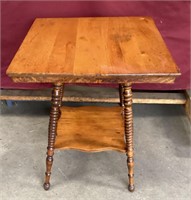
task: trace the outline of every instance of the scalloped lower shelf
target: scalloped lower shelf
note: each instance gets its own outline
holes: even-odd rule
[[[120,152],[125,152],[124,129],[123,123],[123,119],[121,113],[121,107],[108,107],[86,106],[81,107],[61,107],[61,116],[58,121],[56,142],[55,143],[55,149],[74,149],[83,151],[88,152],[97,152],[111,150],[116,150]]]

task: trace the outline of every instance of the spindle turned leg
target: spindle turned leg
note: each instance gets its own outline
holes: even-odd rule
[[[133,123],[132,104],[132,95],[131,84],[123,84],[123,93],[124,111],[124,120],[125,130],[126,148],[127,161],[128,171],[129,183],[128,187],[129,191],[133,192],[135,188],[134,183],[134,157],[133,138]]]
[[[50,118],[49,123],[48,140],[47,154],[46,163],[46,167],[45,178],[44,189],[47,190],[50,188],[50,180],[51,170],[53,162],[54,149],[54,145],[56,136],[57,126],[57,122],[59,118],[60,114],[60,110],[61,102],[62,98],[63,84],[55,84],[52,90],[52,98],[51,103]]]

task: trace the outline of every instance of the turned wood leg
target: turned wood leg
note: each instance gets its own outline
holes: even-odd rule
[[[63,85],[61,84],[55,84],[53,90],[52,89],[52,94],[51,107],[49,124],[48,139],[47,155],[46,162],[46,167],[45,178],[44,189],[47,190],[49,189],[50,185],[50,180],[51,170],[53,162],[54,149],[54,145],[56,136],[57,122],[59,117],[61,102],[61,96]]]
[[[129,183],[128,187],[129,191],[133,192],[135,188],[134,185],[134,160],[133,156],[134,152],[133,147],[133,123],[132,104],[132,95],[131,84],[124,84],[123,86],[124,92],[123,90],[124,106],[124,119],[125,131],[126,147],[127,161],[128,171]]]

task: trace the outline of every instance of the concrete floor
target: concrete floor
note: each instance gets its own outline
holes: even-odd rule
[[[42,186],[44,177],[45,167],[45,155],[47,143],[47,131],[48,123],[49,103],[45,102],[20,102],[10,108],[1,103],[0,130],[0,139],[1,149],[0,153],[1,163],[0,194],[2,200],[47,200],[45,199],[57,200],[61,199],[66,200],[149,200],[191,200],[191,143],[190,124],[185,114],[182,106],[174,105],[134,105],[135,159],[135,177],[136,189],[134,193],[127,192],[127,178],[126,155],[113,151],[97,153],[85,153],[73,150],[57,151],[55,153],[51,181],[51,187],[49,191],[44,191]]]

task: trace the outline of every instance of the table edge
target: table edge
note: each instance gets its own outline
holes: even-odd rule
[[[25,74],[7,73],[7,74],[14,82],[33,83],[53,83],[57,82],[68,83],[123,83],[127,82],[138,83],[174,83],[175,79],[181,75],[181,73],[160,73],[140,74],[123,74],[115,75],[117,74],[103,75],[80,75],[60,74],[30,74]]]

